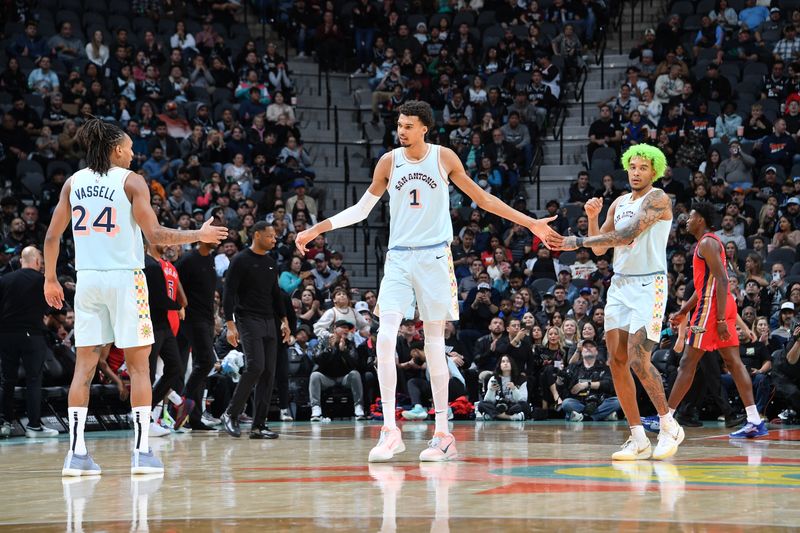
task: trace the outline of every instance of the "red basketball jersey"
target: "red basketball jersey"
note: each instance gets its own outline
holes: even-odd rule
[[[178,284],[179,280],[177,270],[171,262],[162,259],[159,260],[166,282],[166,286],[168,295],[174,302],[177,298]],[[180,321],[178,311],[174,310],[168,310],[168,319],[173,335],[177,335]]]

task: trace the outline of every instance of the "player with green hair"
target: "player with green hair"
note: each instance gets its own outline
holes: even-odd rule
[[[684,438],[684,431],[674,419],[667,403],[660,374],[651,363],[650,354],[660,339],[667,299],[667,270],[666,247],[672,223],[672,201],[662,190],[652,185],[666,171],[666,157],[657,147],[641,144],[629,148],[622,157],[622,163],[627,173],[632,192],[619,197],[610,206],[605,222],[600,228],[598,220],[603,203],[601,198],[590,199],[584,206],[589,220],[589,237],[566,236],[561,250],[571,250],[588,246],[598,255],[604,255],[609,248],[614,248],[613,277],[607,295],[605,322],[606,339],[610,358],[609,363],[618,399],[631,428],[631,435],[619,451],[612,454],[612,460],[631,461],[651,458],[661,460],[673,456]],[[631,370],[635,372],[660,416],[660,430],[657,446],[653,450],[641,422]]]
[[[660,179],[665,173],[667,166],[666,157],[659,148],[646,144],[631,145],[623,154],[621,160],[623,168],[628,172],[631,159],[637,157],[644,158],[650,160],[655,173],[653,181]]]

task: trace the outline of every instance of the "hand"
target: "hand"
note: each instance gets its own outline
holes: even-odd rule
[[[562,251],[568,251],[577,250],[578,247],[577,242],[577,236],[571,236],[563,237],[562,235],[562,243],[558,249]]]
[[[512,382],[514,381],[509,381],[507,385],[507,388],[512,391],[517,389],[516,385]]]
[[[295,244],[298,250],[305,254],[307,251],[307,244],[315,239],[319,234],[313,227],[305,230],[299,233],[295,238]]]
[[[290,327],[289,327],[287,319],[284,318],[281,323],[280,329],[282,334],[282,339],[284,343],[288,344],[292,344],[290,341],[292,336]]]
[[[185,320],[185,314],[186,316],[185,308],[181,308],[178,312],[179,319],[182,321]]]
[[[126,401],[129,395],[129,391],[128,390],[124,385],[124,384],[120,382],[117,386],[120,400],[125,401]]]
[[[52,307],[56,309],[60,309],[63,307],[64,299],[64,293],[61,284],[56,280],[46,280],[44,286],[44,294],[46,302]]]
[[[500,391],[500,385],[497,381],[493,381],[492,384],[491,388],[495,391]]]
[[[535,235],[540,238],[548,249],[559,249],[563,241],[563,237],[550,227],[548,224],[556,219],[558,217],[552,217],[536,220],[531,223],[529,230]]]
[[[669,320],[671,326],[675,328],[679,327],[681,323],[685,320],[686,313],[680,311],[670,315]]]
[[[590,198],[584,205],[584,209],[588,218],[590,219],[594,219],[598,218],[603,206],[603,202],[601,198]]]
[[[206,243],[219,244],[220,242],[228,237],[229,232],[227,227],[219,226],[211,226],[213,218],[209,218],[202,226],[199,231],[198,240]]]
[[[717,332],[720,340],[724,341],[728,341],[730,338],[730,331],[729,333],[727,322],[717,322]]]
[[[227,335],[227,342],[235,348],[239,346],[239,335],[237,327],[233,321],[229,321],[227,324],[228,328]]]
[[[455,352],[451,352],[449,355],[458,368],[462,367],[464,365],[464,361],[463,356]]]
[[[755,332],[751,330],[748,330],[747,335],[750,342],[756,342],[758,338]]]

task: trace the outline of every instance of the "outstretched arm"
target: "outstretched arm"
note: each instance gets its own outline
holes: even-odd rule
[[[641,206],[639,211],[632,221],[623,228],[602,233],[596,236],[584,238],[573,236],[564,238],[562,250],[574,250],[580,247],[613,247],[630,244],[633,240],[650,227],[660,220],[669,220],[671,216],[671,201],[667,194],[661,189],[653,189],[646,197]]]
[[[365,219],[387,189],[392,163],[392,154],[390,152],[381,157],[374,171],[372,182],[360,200],[356,204],[333,216],[299,233],[295,239],[295,244],[300,251],[305,253],[307,244],[323,233],[339,228],[358,223]]]
[[[141,229],[148,242],[155,244],[185,244],[199,241],[216,244],[228,237],[228,229],[224,227],[211,225],[213,218],[208,219],[199,230],[180,231],[161,226],[150,204],[150,190],[143,177],[135,173],[130,173],[125,181],[124,190],[132,204],[132,211],[134,219]]]
[[[497,215],[527,228],[544,242],[548,248],[558,248],[564,239],[547,224],[557,217],[536,220],[514,209],[498,198],[488,193],[480,187],[466,174],[462,162],[450,148],[442,148],[440,152],[443,166],[453,184],[468,196],[482,209]]]

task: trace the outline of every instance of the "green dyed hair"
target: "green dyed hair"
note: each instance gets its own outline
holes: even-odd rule
[[[622,156],[621,161],[623,167],[626,171],[629,170],[629,163],[632,158],[637,157],[648,159],[651,163],[655,171],[654,182],[661,178],[664,174],[667,166],[667,162],[665,156],[661,150],[656,147],[646,144],[637,144],[629,147]]]

